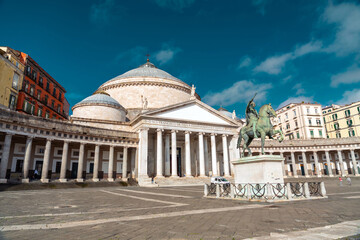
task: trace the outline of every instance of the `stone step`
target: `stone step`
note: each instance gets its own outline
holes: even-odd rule
[[[178,178],[166,177],[164,178],[155,178],[154,182],[158,185],[161,186],[174,186],[179,185],[198,185],[209,184],[211,178],[209,177],[201,177],[203,178],[194,177],[190,178],[184,177]],[[233,178],[231,177],[226,178],[231,182],[233,182]]]

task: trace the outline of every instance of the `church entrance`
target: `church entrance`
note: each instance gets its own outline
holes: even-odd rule
[[[72,178],[74,179],[77,178],[78,163],[77,162],[73,162],[72,164],[71,177]]]
[[[177,175],[180,177],[184,176],[182,174],[181,156],[181,148],[177,148]]]

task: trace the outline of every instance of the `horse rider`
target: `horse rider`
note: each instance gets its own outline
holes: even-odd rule
[[[254,101],[253,101],[256,95],[255,93],[255,95],[248,103],[246,110],[246,119],[247,125],[246,125],[249,129],[253,128],[254,138],[258,138],[257,134],[256,133],[256,125],[258,118],[258,114],[255,108],[256,104],[255,105]]]

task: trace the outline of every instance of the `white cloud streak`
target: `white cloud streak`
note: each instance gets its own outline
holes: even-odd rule
[[[180,48],[176,47],[172,47],[167,44],[163,44],[162,49],[159,51],[155,53],[155,59],[160,63],[158,64],[163,65],[171,61],[175,56],[177,54],[182,51]]]
[[[351,67],[346,71],[333,76],[332,75],[331,81],[331,85],[332,87],[336,87],[341,84],[347,84],[356,83],[360,82],[360,68],[358,67]]]
[[[321,51],[322,45],[323,44],[319,41],[312,41],[300,46],[298,46],[291,52],[280,55],[273,56],[268,58],[257,66],[254,69],[255,72],[264,72],[269,74],[276,75],[280,74],[283,70],[287,62],[306,55],[312,53]]]
[[[257,84],[251,81],[247,80],[242,80],[234,83],[231,87],[224,89],[219,92],[209,92],[204,96],[202,100],[208,104],[213,106],[216,105],[220,105],[227,106],[232,104],[241,102],[242,103],[247,103],[254,95],[257,92],[256,98],[258,102],[262,102],[266,100],[267,91],[272,88],[272,84],[269,83],[265,84]]]
[[[339,101],[336,102],[336,104],[342,105],[349,104],[360,101],[360,89],[355,89],[351,91],[345,91],[342,97]]]
[[[335,25],[336,32],[334,41],[326,49],[327,52],[333,52],[340,56],[345,56],[354,53],[358,53],[360,50],[360,6],[354,3],[341,3],[343,4],[336,5],[330,4],[325,10],[322,18],[326,23]]]
[[[252,62],[251,58],[249,56],[246,56],[242,57],[239,64],[237,68],[238,69],[244,68],[250,66]]]

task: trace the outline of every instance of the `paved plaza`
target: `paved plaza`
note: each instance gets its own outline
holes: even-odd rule
[[[360,179],[353,179],[352,186],[339,187],[337,180],[326,180],[328,199],[316,200],[309,200],[275,203],[265,203],[247,202],[235,200],[211,199],[203,198],[203,186],[192,186],[157,188],[125,187],[114,187],[36,190],[6,191],[0,192],[0,239],[178,239],[244,239],[248,238],[263,239],[339,239],[360,234]]]

